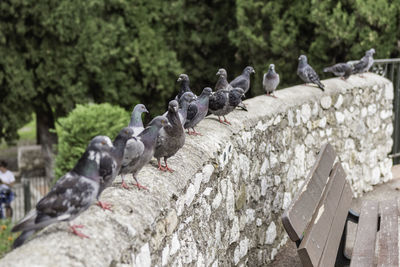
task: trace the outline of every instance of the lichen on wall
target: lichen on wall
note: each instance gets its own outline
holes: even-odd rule
[[[344,167],[355,197],[372,189],[373,185],[391,180],[391,162],[386,155],[391,152],[393,127],[392,122],[393,85],[387,80],[374,74],[367,74],[365,78],[353,76],[346,81],[338,79],[325,80],[326,92],[312,86],[298,86],[278,91],[276,99],[262,95],[245,101],[249,112],[237,110],[227,116],[233,126],[222,125],[212,115],[201,122],[197,130],[203,133],[203,137],[188,137],[184,148],[168,163],[177,171],[173,174],[158,172],[154,165],[146,167],[138,177],[141,183],[149,187],[150,191],[126,190],[120,188],[119,181],[103,193],[102,200],[113,203],[113,212],[102,211],[97,207],[92,207],[75,221],[88,226],[85,230],[92,238],[81,240],[67,232],[67,227],[61,224],[48,227],[30,242],[9,254],[0,262],[0,266],[24,266],[31,264],[49,266],[56,261],[71,266],[259,266],[271,261],[288,238],[282,226],[280,217],[304,182],[321,146],[328,141],[333,145]]]

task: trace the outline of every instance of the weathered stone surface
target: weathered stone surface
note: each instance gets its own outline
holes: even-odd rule
[[[173,174],[160,172],[153,166],[146,166],[138,177],[139,181],[151,190],[147,191],[134,189],[128,190],[121,189],[119,177],[114,186],[105,190],[100,199],[113,204],[113,211],[103,211],[95,205],[73,222],[87,226],[82,230],[91,239],[81,239],[69,233],[66,223],[49,226],[22,247],[6,255],[0,262],[0,266],[54,266],[55,262],[68,266],[226,266],[263,266],[273,259],[279,249],[288,240],[280,222],[280,215],[300,189],[315,159],[316,153],[325,142],[331,142],[338,154],[350,181],[355,196],[372,189],[372,185],[391,180],[391,160],[386,157],[391,149],[393,87],[388,80],[373,74],[366,74],[366,79],[351,76],[345,83],[338,79],[325,80],[326,92],[310,86],[297,86],[276,92],[277,99],[261,96],[245,101],[250,112],[235,111],[228,115],[233,126],[220,125],[214,118],[207,118],[199,124],[198,128],[205,136],[187,137],[185,146],[168,163],[176,170]]]

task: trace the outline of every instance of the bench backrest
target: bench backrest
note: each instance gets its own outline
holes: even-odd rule
[[[282,216],[282,222],[290,238],[298,243],[298,253],[301,259],[303,266],[330,266],[335,260],[347,215],[351,203],[352,195],[350,187],[345,179],[346,175],[340,163],[334,164],[336,157],[335,151],[329,143],[322,147],[315,163],[310,173],[299,192]]]

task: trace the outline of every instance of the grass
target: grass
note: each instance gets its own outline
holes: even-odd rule
[[[11,233],[12,223],[11,224],[11,219],[2,219],[4,220],[0,220],[0,258],[1,258],[7,253],[11,250],[13,241],[18,235],[18,233]]]
[[[19,138],[16,145],[21,145],[34,144],[36,141],[36,117],[33,113],[32,117],[33,119],[28,123],[18,130],[18,132]],[[7,145],[6,142],[2,141],[1,143],[0,141],[0,153],[1,151],[2,150],[6,150],[11,147]]]

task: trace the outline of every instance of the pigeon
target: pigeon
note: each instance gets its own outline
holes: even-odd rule
[[[264,74],[263,79],[263,87],[265,91],[267,96],[268,96],[277,97],[271,94],[275,91],[275,90],[279,84],[280,80],[279,74],[275,72],[275,65],[270,63],[268,72]]]
[[[100,168],[101,163],[104,154],[108,154],[113,148],[110,138],[106,136],[97,136],[92,139],[84,153],[78,161],[74,168],[59,179],[49,192],[38,202],[35,209],[30,212],[17,224],[12,228],[12,232],[17,232],[22,231],[21,235],[16,239],[13,245],[14,248],[21,246],[32,234],[49,225],[61,221],[71,221],[90,207],[98,195],[101,181]],[[73,233],[81,237],[89,237],[75,229],[84,227],[81,225],[71,225],[70,227]]]
[[[161,128],[158,135],[155,149],[154,156],[157,160],[159,170],[172,172],[175,171],[168,167],[167,163],[167,159],[172,156],[176,154],[178,150],[182,148],[185,142],[185,133],[178,114],[179,105],[176,100],[169,101],[168,111],[166,117],[168,120],[169,124]],[[165,167],[161,166],[160,159],[162,157],[164,157]]]
[[[336,76],[341,78],[342,79],[348,79],[352,73],[353,69],[353,68],[350,64],[346,63],[339,63],[332,66],[324,68],[323,72],[330,72],[334,74]]]
[[[230,113],[241,103],[241,99],[244,95],[244,90],[241,88],[234,88],[230,91],[223,89],[219,90],[209,97],[209,110],[211,114],[217,115],[220,123],[224,123],[231,124],[224,116]],[[223,122],[220,118],[221,115],[225,118]]]
[[[160,129],[164,126],[168,125],[168,119],[162,116],[158,116],[153,119],[141,133],[136,137],[128,140],[125,147],[124,155],[120,172],[122,179],[122,186],[127,189],[129,188],[126,184],[124,180],[124,174],[132,173],[133,177],[136,182],[135,186],[139,188],[147,189],[147,188],[139,184],[136,176],[143,167],[145,165],[150,161],[154,154],[157,139]]]
[[[374,62],[373,55],[375,53],[375,49],[373,48],[367,51],[366,50],[365,56],[358,62],[354,64],[353,74],[368,72]]]
[[[187,118],[183,128],[188,129],[188,134],[191,135],[202,135],[202,134],[195,131],[194,127],[207,115],[209,102],[209,98],[212,93],[212,89],[209,87],[205,87],[207,88],[204,88],[200,96],[188,106],[187,117]],[[193,128],[193,132],[190,132],[189,128]]]
[[[324,86],[320,81],[319,77],[312,67],[307,63],[307,58],[304,54],[299,57],[299,62],[297,72],[298,76],[306,83],[313,83],[317,85],[318,87],[324,91]]]
[[[188,75],[186,74],[180,74],[177,80],[177,82],[181,82],[181,87],[180,91],[176,97],[175,98],[176,101],[178,101],[185,92],[192,92],[189,86],[190,81]]]
[[[179,108],[178,112],[182,127],[185,124],[187,116],[187,112],[189,105],[192,101],[196,100],[196,96],[192,93],[191,92],[187,92],[183,94],[179,100],[179,104],[180,108]]]
[[[246,95],[250,87],[250,75],[251,73],[255,73],[255,71],[252,66],[247,66],[243,71],[241,75],[237,76],[234,80],[230,82],[230,85],[234,88],[238,87],[243,89]]]
[[[129,139],[133,138],[134,133],[133,129],[129,127],[124,127],[119,133],[115,139],[113,143],[114,148],[111,150],[110,155],[105,155],[102,159],[100,163],[100,175],[102,178],[100,182],[100,187],[99,191],[98,198],[105,188],[109,187],[115,179],[120,170],[124,154],[126,144]],[[111,205],[105,202],[98,201],[97,205],[99,205],[102,209],[106,210],[111,210]]]
[[[141,132],[144,130],[142,119],[142,113],[144,112],[149,113],[145,106],[142,104],[137,104],[134,108],[132,113],[131,115],[131,119],[129,125],[129,126],[134,132],[134,134],[132,135],[136,136]]]
[[[227,78],[227,73],[225,69],[221,68],[222,69],[219,69],[217,73],[215,74],[219,76],[219,77],[215,86],[215,91],[217,91],[221,89],[223,89],[230,90],[234,88],[228,83]]]

